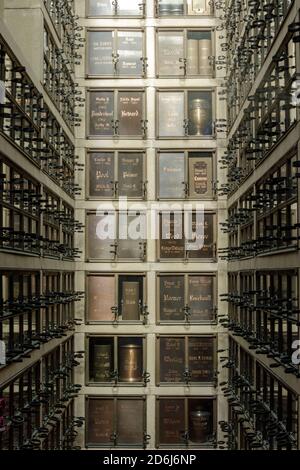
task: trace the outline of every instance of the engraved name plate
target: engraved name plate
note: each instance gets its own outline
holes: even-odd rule
[[[214,304],[214,276],[204,276],[190,275],[188,279],[188,304],[190,308],[191,320],[198,321],[212,321],[214,318],[214,310],[213,312]]]
[[[208,156],[203,156],[200,154],[194,153],[190,153],[188,161],[189,163],[189,189],[190,197],[195,198],[208,197],[212,197],[212,182],[213,178],[212,165],[212,157]]]
[[[143,118],[143,92],[120,92],[119,95],[118,109],[119,129],[119,134],[127,136],[142,136],[142,124],[141,122]]]
[[[189,369],[191,373],[191,382],[212,382],[214,379],[214,343],[213,338],[197,337],[190,337],[189,340],[188,353],[189,365]]]
[[[169,214],[160,214],[160,258],[169,258],[171,259],[184,258],[185,254],[185,245],[183,229],[183,214],[171,214],[171,218]]]
[[[113,75],[114,69],[112,58],[113,48],[113,31],[89,31],[88,34],[88,71],[87,71],[89,75]]]
[[[184,93],[180,92],[159,92],[158,105],[158,133],[160,137],[180,137],[184,136]]]
[[[140,290],[140,282],[133,280],[129,280],[127,277],[127,280],[121,278],[121,306],[122,320],[133,321],[138,321],[140,318],[140,309],[141,305]]]
[[[142,66],[143,48],[143,37],[142,32],[138,31],[118,31],[118,47],[117,52],[119,56],[118,67],[118,71],[120,75],[137,76],[141,76],[143,68]]]
[[[193,213],[192,222],[192,230],[194,234],[194,240],[190,243],[188,243],[187,247],[189,254],[189,258],[212,258],[215,256],[214,241],[214,214],[205,213],[204,217],[196,217],[196,213]],[[193,247],[195,249],[190,249]],[[197,248],[199,245],[199,249]]]
[[[99,216],[95,214],[89,214],[87,220],[88,228],[87,253],[88,259],[94,259],[111,260],[115,258],[112,252],[114,248],[112,246],[116,241],[110,237],[115,234],[109,232],[109,228],[114,227],[115,229],[115,214],[110,214]]]
[[[178,383],[183,382],[184,378],[183,376],[185,368],[185,342],[184,338],[170,337],[160,337],[160,382],[174,383]]]
[[[183,76],[183,68],[179,68],[184,64],[179,61],[184,57],[184,38],[183,33],[179,32],[164,32],[158,32],[158,72],[159,76]]]
[[[119,153],[118,168],[119,196],[125,196],[135,198],[141,198],[143,195],[143,154],[139,153]]]
[[[160,399],[159,404],[159,444],[183,444],[183,434],[185,430],[185,420],[184,399],[173,399]]]
[[[113,430],[114,422],[113,418],[114,412],[114,404],[113,399],[88,399],[88,415],[87,438],[87,442],[89,445],[106,444],[111,443],[111,435],[113,434],[114,428]]]
[[[159,198],[185,198],[185,188],[184,184],[185,176],[185,172],[184,153],[159,153]]]
[[[114,118],[114,96],[113,92],[105,92],[91,91],[89,94],[89,136],[109,136],[113,134],[112,122]]]
[[[89,156],[89,175],[90,180],[89,189],[90,196],[95,197],[114,197],[114,153],[90,153]]]
[[[160,286],[160,319],[163,321],[180,321],[184,320],[184,276],[162,276],[159,278]]]

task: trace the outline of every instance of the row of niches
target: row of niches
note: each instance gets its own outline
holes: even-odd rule
[[[299,397],[295,388],[294,390],[285,382],[281,381],[282,375],[275,372],[274,367],[264,366],[247,350],[242,347],[231,337],[229,343],[229,356],[228,360],[229,370],[229,381],[221,389],[228,400],[229,408],[228,422],[221,422],[221,430],[226,433],[226,439],[229,450],[292,450],[299,448]]]
[[[98,336],[87,335],[86,340],[86,351],[87,351],[85,380],[87,385],[116,386],[122,385],[131,386],[146,386],[155,379],[148,373],[149,360],[153,361],[154,357],[147,357],[147,336],[114,335]],[[155,382],[157,386],[169,385],[188,386],[186,387],[203,385],[213,387],[217,385],[216,342],[216,336],[194,336],[182,335],[164,336],[156,335],[156,343]]]
[[[134,139],[147,139],[148,122],[146,108],[146,89],[89,89],[87,93],[87,125],[86,132],[89,139],[109,138]],[[214,138],[217,131],[222,131],[222,126],[216,126],[215,117],[216,112],[215,93],[210,89],[162,89],[156,91],[156,138],[194,138]]]
[[[139,0],[130,0],[130,3],[126,0],[118,0],[114,1],[110,0],[86,0],[86,13],[87,17],[146,17],[146,6],[147,0],[142,2]],[[157,17],[200,16],[209,16],[213,15],[215,2],[212,0],[155,0],[154,5],[154,10],[151,15],[155,14]]]
[[[99,151],[89,150],[86,156],[86,195],[87,199],[116,199],[120,197],[126,197],[130,199],[136,199],[147,200],[148,186],[146,166],[147,162],[147,156],[145,151],[122,150]],[[214,152],[195,150],[191,151],[177,150],[159,150],[156,156],[156,195],[157,199],[203,200],[216,198],[216,160]]]
[[[151,437],[147,432],[147,397],[111,397],[87,396],[86,401],[87,420],[85,438],[87,447],[141,447],[146,448]],[[155,409],[156,423],[156,447],[170,446],[179,448],[198,447],[206,447],[211,448],[216,447],[217,413],[215,397],[210,398],[196,397],[157,397]]]
[[[298,169],[300,164],[296,148],[274,166],[260,179],[243,194],[235,204],[229,206],[229,216],[222,226],[223,231],[229,234],[229,248],[224,250],[224,257],[231,259],[238,259],[276,251],[284,249],[297,249],[299,237],[298,228],[298,180],[300,175]]]
[[[260,355],[264,355],[273,359],[272,367],[276,369],[281,366],[290,374],[294,374],[299,377],[300,368],[297,360],[293,355],[297,355],[296,349],[300,338],[298,270],[280,270],[267,271],[229,273],[228,283],[230,291],[222,297],[229,303],[229,318],[221,318],[221,323],[230,329],[233,334],[241,337],[249,343],[251,349]]]
[[[163,211],[153,211],[151,223],[147,223],[147,211],[108,211],[100,209],[99,213],[88,212],[86,218],[86,261],[95,262],[135,261],[146,262],[148,258],[148,251],[149,239],[156,244],[156,261],[173,260],[178,262],[189,261],[217,261],[217,216],[214,212],[200,210],[175,211],[171,209]]]
[[[78,365],[78,356],[74,351],[73,337],[71,337],[38,360],[31,363],[26,369],[10,378],[10,381],[0,385],[0,450],[77,450],[74,443],[77,433],[77,428],[83,425],[83,419],[74,417],[74,400],[77,396],[80,387],[73,384],[74,367]]]
[[[74,246],[74,232],[82,229],[81,225],[74,217],[74,209],[29,174],[10,160],[0,154],[0,248],[10,250],[29,253],[33,255],[41,255],[48,257],[72,259],[76,256],[77,250]],[[48,162],[49,168],[52,162]],[[66,178],[69,178],[66,171]]]
[[[75,302],[81,298],[82,293],[74,289],[74,274],[69,272],[45,272],[41,273],[36,271],[31,272],[23,271],[0,271],[0,337],[1,343],[4,347],[5,358],[1,357],[1,361],[3,366],[16,362],[22,362],[23,358],[30,356],[31,352],[52,340],[60,339],[74,329],[76,323],[75,318]]]
[[[136,77],[147,77],[147,58],[145,30],[105,29],[87,29],[86,72],[88,78],[99,77],[113,77],[117,78]],[[211,29],[173,29],[156,29],[156,76],[161,78],[166,77],[212,77],[214,72],[214,65],[215,55],[214,34]]]
[[[141,323],[146,324],[153,319],[149,311],[147,303],[147,294],[148,290],[146,274],[123,273],[111,274],[89,273],[86,278],[86,322],[90,324],[105,323],[116,325]],[[156,320],[158,324],[208,324],[216,322],[217,310],[217,280],[215,274],[199,273],[158,273],[156,280]]]

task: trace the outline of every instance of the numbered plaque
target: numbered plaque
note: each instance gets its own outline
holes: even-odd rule
[[[87,218],[88,229],[87,252],[88,259],[95,259],[110,260],[114,259],[114,255],[112,252],[114,249],[113,245],[116,239],[112,238],[116,233],[116,217],[114,213],[103,215],[89,214]]]
[[[159,198],[185,198],[185,164],[184,153],[171,153],[159,153]]]
[[[143,277],[127,276],[120,276],[119,281],[120,310],[122,317],[122,321],[139,321],[141,313],[141,307],[143,303]]]
[[[97,76],[98,75],[114,75],[114,69],[112,57],[113,51],[113,43],[114,43],[112,31],[88,31],[88,74]]]
[[[201,153],[189,153],[188,161],[189,165],[189,194],[191,198],[213,197],[212,196],[213,170],[212,161],[212,156],[201,155]]]
[[[183,229],[183,217],[182,213],[163,213],[160,216],[160,258],[173,259],[185,258],[185,245]]]
[[[117,425],[118,445],[142,445],[145,426],[144,411],[144,401],[141,399],[127,399],[123,398],[117,400]]]
[[[204,217],[198,215],[194,212],[192,215],[192,224],[193,240],[187,242],[186,248],[187,246],[188,254],[189,258],[196,258],[200,259],[205,258],[214,258],[215,256],[214,228],[215,215],[206,213],[205,212]]]
[[[125,92],[119,92],[118,99],[118,109],[119,131],[119,135],[132,136],[142,136],[142,125],[141,121],[143,120],[143,92],[131,92],[127,91]]]
[[[87,279],[88,285],[88,309],[87,316],[88,320],[92,322],[101,321],[114,321],[114,316],[111,309],[115,306],[116,302],[115,297],[115,281],[114,276],[94,276],[90,275]]]
[[[117,43],[118,45],[117,49],[118,59],[118,73],[123,76],[123,75],[130,76],[141,76],[143,69],[142,59],[143,55],[143,33],[140,31],[118,31]]]
[[[89,94],[89,136],[109,136],[113,135],[112,122],[114,118],[114,92],[110,92],[91,91]]]
[[[201,276],[195,275],[190,275],[188,278],[188,305],[190,309],[191,321],[214,321],[214,277],[206,275]]]
[[[183,435],[185,431],[185,408],[183,399],[161,398],[159,400],[159,442],[161,445],[182,444],[183,442]]]
[[[159,137],[184,137],[184,92],[159,92],[158,99],[158,133]]]
[[[114,154],[105,152],[106,153],[89,153],[89,192],[90,196],[95,197],[105,197],[112,198],[114,195]]]
[[[184,293],[184,275],[180,276],[160,276],[159,280],[160,286],[160,320],[165,321],[184,321],[184,308],[185,304]]]
[[[118,190],[119,196],[125,196],[133,198],[143,198],[143,163],[144,157],[142,153],[121,153],[120,151],[118,159]]]
[[[158,33],[158,76],[183,76],[183,62],[179,61],[184,58],[184,37],[183,32],[177,31],[162,31]]]
[[[160,353],[160,383],[179,383],[184,381],[185,361],[185,339],[177,337],[162,337],[159,339]]]
[[[88,415],[87,438],[87,445],[102,445],[107,444],[111,445],[111,437],[114,431],[114,399],[94,399],[90,398],[88,401]]]
[[[189,337],[188,344],[188,358],[189,370],[191,374],[191,382],[212,382],[214,379],[214,339],[211,337]]]

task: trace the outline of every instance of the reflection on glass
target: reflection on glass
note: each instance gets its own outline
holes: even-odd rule
[[[184,13],[184,1],[182,0],[160,0],[159,3],[159,14],[160,16],[164,16],[183,15]]]
[[[183,63],[179,61],[184,57],[184,36],[182,32],[166,31],[158,33],[158,76],[184,76]]]
[[[119,399],[117,402],[117,426],[118,444],[123,445],[140,445],[143,443],[144,427],[144,404],[143,400],[139,399]],[[134,419],[131,418],[134,416]]]
[[[184,92],[159,92],[158,113],[159,128],[158,131],[160,137],[180,137],[184,136]]]
[[[118,257],[121,259],[141,259],[143,256],[143,243],[146,238],[146,221],[145,214],[140,213],[132,214],[120,213],[119,216],[120,236],[118,244]]]
[[[185,198],[185,170],[184,153],[159,153],[159,198]]]
[[[113,75],[114,69],[112,58],[113,50],[113,31],[88,31],[88,74],[93,75]]]
[[[212,75],[212,69],[211,62],[209,58],[212,54],[211,32],[195,31],[188,31],[187,40],[187,75]]]
[[[112,0],[89,0],[89,7],[88,12],[89,16],[110,16],[114,14],[114,1]]]
[[[189,91],[188,94],[188,108],[189,130],[189,135],[197,136],[212,135],[212,96],[211,92]]]
[[[117,40],[118,46],[117,45],[118,63],[118,73],[121,75],[138,76],[142,76],[142,67],[143,47],[143,37],[141,31],[119,31]]]
[[[140,0],[117,0],[118,8],[118,15],[127,16],[136,16],[141,15],[141,11],[140,4],[143,2]]]
[[[109,214],[99,215],[93,214],[89,214],[88,219],[88,246],[87,255],[89,259],[97,259],[110,260],[114,259],[114,254],[115,250],[114,248],[116,233],[116,223],[115,214]]]
[[[89,321],[113,321],[114,317],[111,308],[115,306],[115,281],[114,276],[88,276],[88,309],[87,316]]]

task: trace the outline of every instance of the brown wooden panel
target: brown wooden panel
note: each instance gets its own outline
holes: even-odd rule
[[[183,376],[185,369],[185,339],[177,337],[162,337],[159,339],[160,349],[160,382],[175,383],[183,382],[184,378]]]
[[[88,399],[88,411],[87,434],[87,444],[93,445],[102,444],[106,444],[111,443],[111,437],[114,431],[114,404],[113,399]]]
[[[143,435],[145,426],[144,419],[144,401],[141,399],[118,399],[117,404],[117,425],[118,445],[142,445],[143,441]]]
[[[191,320],[198,321],[212,321],[214,318],[214,313],[213,309],[214,305],[214,277],[212,276],[204,275],[200,276],[196,275],[189,275],[188,280],[188,304],[190,308]]]
[[[113,321],[114,319],[111,308],[114,307],[116,303],[115,298],[115,280],[114,276],[88,276],[88,321]]]
[[[89,153],[89,190],[90,196],[97,197],[113,197],[114,193],[114,153]]]
[[[191,382],[212,382],[214,379],[214,340],[212,337],[208,338],[202,337],[190,337],[188,341],[188,354],[189,370],[191,373]]]
[[[172,398],[164,399],[161,398],[159,401],[159,443],[163,445],[166,444],[182,444],[183,442],[182,436],[185,430],[185,420],[184,399],[170,399]]]
[[[164,276],[159,277],[160,287],[160,320],[165,321],[180,321],[184,320],[184,280],[184,276]]]

